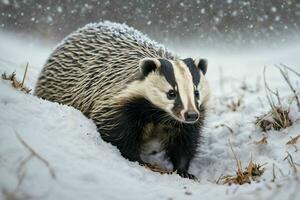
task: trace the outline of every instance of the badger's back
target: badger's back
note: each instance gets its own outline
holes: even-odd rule
[[[173,55],[166,51],[164,47],[152,41],[146,36],[142,34],[138,31],[125,25],[108,22],[103,23],[93,24],[87,25],[69,36],[58,46],[48,59],[42,71],[37,83],[35,90],[35,94],[40,97],[48,100],[61,103],[72,106],[80,110],[87,115],[93,111],[94,102],[98,102],[98,110],[102,101],[104,108],[107,103],[108,105],[111,98],[125,88],[126,84],[133,81],[138,71],[138,61],[145,57],[152,57],[159,58],[174,59]]]

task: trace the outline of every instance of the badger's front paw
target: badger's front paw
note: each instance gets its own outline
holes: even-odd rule
[[[180,175],[180,176],[184,178],[188,178],[196,181],[197,180],[198,180],[196,176],[187,172],[188,171],[179,171],[176,173]]]

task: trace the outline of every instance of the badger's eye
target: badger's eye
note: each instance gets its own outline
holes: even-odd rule
[[[195,97],[198,99],[199,99],[199,92],[200,91],[196,90],[194,92]]]
[[[170,99],[175,99],[177,95],[176,94],[175,90],[172,89],[168,91],[167,94],[167,98]]]

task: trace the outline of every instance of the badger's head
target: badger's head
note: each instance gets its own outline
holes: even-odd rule
[[[141,60],[139,65],[142,78],[142,88],[144,88],[144,97],[157,107],[163,110],[178,121],[185,123],[193,123],[197,122],[200,116],[200,105],[206,102],[208,95],[208,88],[206,80],[204,76],[207,70],[207,62],[203,59],[195,59],[189,58],[181,60],[171,60],[151,58],[145,58]]]

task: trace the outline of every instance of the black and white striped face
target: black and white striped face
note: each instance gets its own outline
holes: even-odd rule
[[[164,59],[160,59],[146,58],[141,61],[140,65],[145,84],[146,89],[145,93],[148,100],[149,100],[155,105],[164,110],[177,120],[186,123],[193,123],[197,122],[200,116],[199,108],[202,102],[207,95],[205,88],[206,81],[204,75],[207,69],[207,62],[202,59],[196,59],[188,58],[186,59],[173,61]]]

